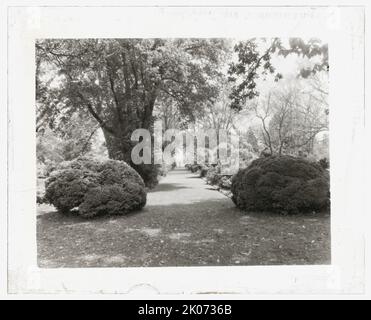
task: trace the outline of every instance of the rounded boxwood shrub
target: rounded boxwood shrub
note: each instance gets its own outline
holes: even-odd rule
[[[330,165],[330,163],[328,159],[327,158],[323,158],[318,161],[318,162],[321,166],[321,167],[325,169],[329,169]]]
[[[222,189],[230,190],[231,188],[232,183],[232,179],[231,177],[223,176],[219,179],[218,186]]]
[[[200,169],[200,178],[202,178],[206,177],[207,174],[210,168],[211,167],[209,167],[206,165],[202,165]]]
[[[44,202],[54,205],[59,212],[66,213],[77,207],[83,202],[85,194],[91,189],[99,185],[99,177],[97,173],[86,169],[74,169],[71,168],[67,169],[62,169],[53,171],[45,183],[45,191]]]
[[[328,172],[321,167],[318,163],[310,162],[304,159],[287,156],[272,156],[258,159],[252,162],[250,166],[241,170],[233,177],[231,190],[233,195],[232,199],[237,207],[245,210],[254,211],[271,211],[285,213],[293,213],[319,211],[328,208],[330,203],[329,176]]]
[[[201,166],[197,164],[193,164],[195,165],[192,165],[190,170],[191,170],[192,173],[195,173],[201,169]]]
[[[216,167],[211,167],[208,171],[206,177],[207,184],[212,185],[218,185],[220,181],[221,177],[220,172],[221,174],[221,168],[218,166],[214,166]]]
[[[144,188],[139,185],[134,183],[131,183],[124,186],[116,184],[112,185],[105,185],[94,188],[88,191],[84,198],[84,200],[79,207],[79,213],[82,217],[89,218],[104,215],[122,215],[133,211],[142,209],[146,203],[146,193]]]
[[[55,165],[50,167],[50,174],[57,170],[72,169],[80,170],[84,169],[94,171],[98,171],[99,168],[103,162],[96,160],[92,158],[83,156],[71,161],[64,161]]]
[[[103,214],[122,214],[142,208],[146,203],[146,194],[144,182],[138,173],[125,162],[113,160],[101,161],[97,161],[86,158],[81,158],[73,161],[62,163],[50,176],[45,182],[46,192],[44,198],[46,202],[55,206],[59,212],[65,213],[75,208],[79,208],[78,213],[84,217],[92,217]],[[90,207],[92,212],[87,212]],[[108,197],[110,192],[113,193]]]
[[[126,185],[129,183],[134,183],[140,185],[144,188],[144,183],[142,179],[138,173],[130,166],[123,161],[113,160],[109,160],[102,162],[91,169],[99,173],[99,185],[111,185],[115,184],[122,185]]]

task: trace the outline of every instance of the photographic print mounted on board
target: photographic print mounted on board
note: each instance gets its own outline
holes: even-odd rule
[[[219,266],[316,265],[331,264],[329,120],[330,111],[329,96],[329,46],[327,40],[316,37],[282,37],[219,38],[84,38],[62,39],[44,38],[35,40],[36,82],[37,189],[37,230],[38,264],[40,268],[95,268]]]
[[[364,67],[364,9],[349,7],[20,7],[8,8],[8,104],[9,148],[8,255],[9,293],[60,293],[123,294],[143,292],[161,294],[226,293],[243,294],[308,294],[361,293],[364,287],[365,256],[364,173],[365,134]]]

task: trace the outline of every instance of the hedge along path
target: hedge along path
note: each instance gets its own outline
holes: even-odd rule
[[[304,264],[326,264],[330,262],[330,220],[327,214],[318,215],[281,216],[270,213],[246,213],[236,208],[230,199],[206,184],[199,176],[182,169],[176,169],[168,174],[153,191],[148,193],[147,206],[141,211],[118,217],[104,217],[87,221],[78,217],[61,215],[55,212],[44,213],[38,217],[39,267],[127,267],[247,265]]]

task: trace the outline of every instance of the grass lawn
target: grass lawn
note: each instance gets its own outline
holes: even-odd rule
[[[247,213],[236,209],[230,199],[206,185],[204,181],[184,171],[176,171],[171,174],[152,192],[148,196],[148,205],[142,211],[119,217],[104,217],[93,220],[84,220],[72,214],[66,216],[55,213],[52,207],[40,206],[37,221],[38,251],[39,266],[46,268],[73,267],[147,267],[170,266],[219,266],[242,265],[290,265],[331,264],[330,217],[329,213],[322,213],[310,215],[282,216],[270,213]]]

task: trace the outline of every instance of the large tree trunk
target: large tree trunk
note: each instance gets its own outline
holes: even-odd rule
[[[158,91],[155,87],[150,90],[138,90],[130,85],[128,82],[127,68],[125,56],[122,56],[125,88],[124,93],[115,86],[120,80],[117,75],[107,62],[107,68],[109,87],[112,94],[112,101],[108,99],[107,103],[110,107],[111,116],[106,123],[99,115],[93,113],[94,109],[90,107],[90,111],[100,124],[103,130],[105,138],[109,156],[112,159],[124,161],[134,168],[142,177],[147,187],[153,188],[158,182],[157,175],[158,171],[153,161],[153,148],[151,148],[152,156],[152,164],[144,164],[138,165],[134,164],[131,158],[131,153],[137,142],[131,141],[132,133],[137,129],[145,129],[151,132],[153,137],[153,111]]]
[[[132,162],[131,155],[132,150],[136,143],[130,140],[131,135],[129,136],[123,136],[115,135],[103,129],[105,139],[109,157],[111,159],[124,161],[136,170],[141,176],[143,180],[148,188],[152,188],[158,184],[158,168],[153,164],[145,164],[137,165]]]

